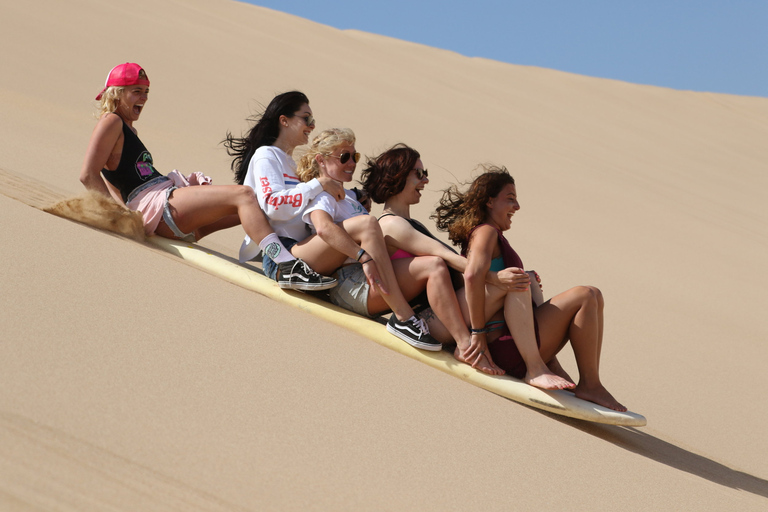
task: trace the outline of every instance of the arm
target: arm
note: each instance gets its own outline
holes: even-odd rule
[[[489,226],[481,226],[472,233],[467,252],[467,265],[464,273],[465,287],[465,293],[470,320],[470,353],[482,353],[487,350],[487,335],[483,333],[472,333],[472,330],[481,330],[485,328],[486,318],[485,308],[486,277],[490,268],[493,253],[498,244],[496,231]]]
[[[469,310],[471,326],[474,329],[483,329],[485,325],[485,277],[489,270],[494,250],[497,244],[497,235],[494,229],[489,226],[481,226],[472,233],[467,253],[467,263],[464,275],[466,290],[466,296]]]
[[[439,241],[429,237],[418,231],[406,220],[398,216],[387,216],[380,220],[380,224],[384,233],[386,242],[388,246],[403,250],[415,255],[431,255],[441,257],[452,268],[464,274],[467,264],[467,259],[451,250]],[[485,275],[485,282],[502,288],[508,288],[512,290],[511,285],[519,286],[513,275],[514,270],[508,269],[500,272],[487,271]]]
[[[99,120],[92,134],[86,153],[79,179],[86,189],[96,191],[108,196],[112,195],[100,173],[106,166],[122,133],[122,122],[118,115],[106,114]]]
[[[318,236],[332,248],[352,259],[356,259],[362,247],[339,225],[335,223],[333,217],[325,210],[319,208],[311,211],[308,215],[309,219],[317,233]],[[376,263],[371,255],[367,252],[362,255],[360,260],[368,282],[371,287],[378,287],[384,295],[388,295],[389,293],[382,283]],[[319,200],[333,201],[330,197],[325,198],[321,197]]]
[[[418,231],[404,218],[395,215],[383,217],[379,222],[382,229],[387,246],[402,250],[418,256],[429,255],[441,257],[451,267],[463,273],[466,263],[466,259],[453,251],[440,242]]]
[[[328,190],[331,195],[338,200],[344,198],[343,185],[327,177],[316,178],[306,182],[300,182],[295,185],[286,185],[286,177],[298,181],[295,171],[282,163],[277,155],[269,152],[269,147],[262,151],[258,151],[251,159],[244,183],[254,189],[260,206],[269,219],[281,221],[288,221],[298,216],[302,216],[310,202],[322,191]]]
[[[317,235],[332,248],[350,258],[355,259],[361,248],[350,236],[343,228],[334,222],[332,217],[327,211],[320,209],[315,209],[309,215],[309,219],[317,232]]]
[[[293,186],[286,184],[286,175],[296,177],[293,169],[283,166],[277,156],[266,152],[257,152],[251,159],[244,183],[254,189],[260,206],[269,219],[286,221],[302,214],[312,199],[323,190],[318,180],[313,180]]]

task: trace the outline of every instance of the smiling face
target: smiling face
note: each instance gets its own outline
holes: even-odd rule
[[[496,227],[502,231],[508,230],[511,226],[511,220],[513,215],[521,208],[517,198],[516,188],[514,184],[507,184],[496,197],[490,199],[487,204],[487,215],[486,222]]]
[[[398,195],[404,200],[406,204],[410,205],[419,203],[420,201],[423,190],[429,182],[426,171],[420,158],[418,159],[406,179],[405,185],[403,189]]]
[[[149,86],[143,85],[125,86],[118,102],[117,108],[115,112],[131,127],[132,122],[138,120],[148,98]]]
[[[343,183],[352,181],[356,166],[355,156],[357,151],[354,146],[344,142],[343,144],[335,148],[330,155],[316,155],[320,164],[320,171],[322,175]],[[344,157],[345,152],[350,156]],[[342,160],[347,160],[343,163],[342,164]]]
[[[280,116],[280,134],[286,136],[290,145],[294,147],[302,145],[306,145],[309,141],[309,137],[315,126],[314,120],[311,108],[305,103],[296,111],[292,117]]]

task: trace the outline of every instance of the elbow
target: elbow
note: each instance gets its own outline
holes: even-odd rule
[[[319,237],[326,242],[329,236],[329,228],[326,223],[321,223],[314,226],[318,237]]]
[[[79,179],[79,180],[83,186],[87,189],[91,189],[93,187],[92,182],[92,178],[90,174],[85,173],[81,173]]]
[[[469,288],[475,285],[479,282],[485,283],[485,277],[477,272],[473,269],[467,268],[464,273],[464,278],[466,286]]]

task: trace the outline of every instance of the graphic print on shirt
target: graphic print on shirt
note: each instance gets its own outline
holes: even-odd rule
[[[143,151],[139,156],[136,162],[135,167],[140,177],[144,178],[153,174],[155,171],[151,154],[147,151]]]
[[[277,211],[281,205],[287,204],[295,208],[300,207],[303,203],[303,197],[302,193],[298,192],[294,194],[289,194],[278,196],[271,196],[272,188],[267,177],[260,177],[260,181],[262,192],[266,198],[266,203],[270,205]],[[290,187],[296,187],[300,182],[298,177],[285,174],[283,174],[284,184]]]

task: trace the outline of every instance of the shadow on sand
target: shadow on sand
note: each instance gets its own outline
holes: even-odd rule
[[[600,439],[611,443],[626,450],[676,469],[724,486],[748,492],[760,496],[768,498],[768,481],[729,467],[705,457],[689,451],[633,427],[629,427],[599,424],[573,419],[529,407],[531,409]]]
[[[724,486],[748,492],[768,498],[768,481],[734,469],[712,460],[679,447],[636,428],[592,423],[569,418],[538,409],[530,408],[556,420],[629,451],[674,468]],[[250,262],[241,265],[263,275],[260,265]],[[207,249],[211,253],[237,264],[235,259],[223,254]]]

